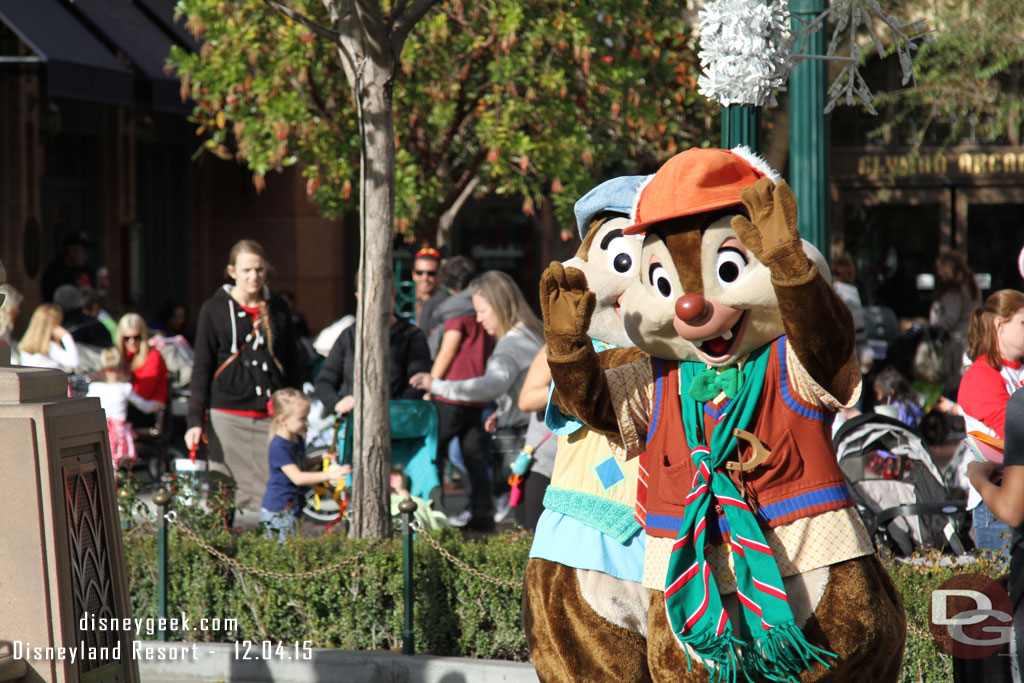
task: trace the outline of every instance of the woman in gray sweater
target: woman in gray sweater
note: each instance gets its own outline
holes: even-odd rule
[[[524,442],[529,416],[518,408],[518,397],[526,374],[534,357],[543,344],[543,325],[529,307],[519,287],[509,275],[499,271],[488,271],[471,281],[468,287],[478,321],[488,334],[494,336],[497,342],[481,376],[455,381],[432,378],[429,373],[419,373],[410,379],[410,385],[444,399],[471,402],[494,401],[498,409],[486,422],[487,431],[494,435],[493,455],[495,490],[505,496],[508,486],[504,486],[506,465],[516,457]],[[488,531],[494,529],[494,517],[491,497],[492,485],[487,462],[481,449],[464,449],[463,454],[470,484],[470,517],[468,528],[479,531]]]

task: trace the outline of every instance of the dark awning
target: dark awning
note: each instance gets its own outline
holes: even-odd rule
[[[0,0],[0,20],[5,24],[46,63],[46,89],[49,96],[78,99],[129,107],[133,105],[133,79],[131,71],[123,65],[57,0]]]
[[[151,88],[152,104],[155,110],[176,113],[190,111],[191,107],[181,101],[179,80],[163,71],[173,41],[169,34],[151,21],[144,11],[129,0],[75,0],[73,7],[93,25],[94,29],[105,36],[132,61],[148,81]]]
[[[184,17],[175,22],[174,13],[177,0],[135,0],[136,3],[142,5],[156,21],[172,34],[180,43],[194,52],[199,52],[200,44],[185,27],[185,21]]]

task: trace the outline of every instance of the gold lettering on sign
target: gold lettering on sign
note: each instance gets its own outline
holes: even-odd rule
[[[911,155],[865,155],[857,157],[857,175],[867,177],[921,175],[946,175],[949,170],[950,160],[943,152],[928,156],[915,157]],[[965,152],[958,155],[955,160],[957,172],[967,175],[1024,173],[1024,153],[1009,152],[999,153],[971,153]]]

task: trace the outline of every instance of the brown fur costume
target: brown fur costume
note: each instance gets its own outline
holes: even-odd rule
[[[854,336],[851,315],[807,256],[796,230],[796,202],[785,183],[763,178],[742,186],[742,201],[703,212],[680,211],[647,225],[640,271],[641,283],[626,292],[622,305],[627,330],[637,347],[659,359],[704,361],[709,367],[725,367],[786,333],[790,349],[814,382],[841,404],[854,400],[859,390],[859,372],[852,352]],[[807,640],[836,654],[828,670],[817,664],[800,675],[800,681],[893,681],[898,678],[906,632],[902,603],[890,579],[874,554],[827,564],[824,592],[807,605],[813,612],[802,627]],[[542,277],[542,301],[550,367],[556,384],[555,398],[565,411],[614,438],[621,425],[604,371],[635,361],[639,351],[631,349],[595,354],[583,337],[594,304],[582,272],[553,263]],[[653,590],[648,633],[648,663],[654,681],[706,681],[709,675],[697,658],[689,671],[686,656],[669,627],[662,593]],[[731,250],[744,256],[744,286],[728,286],[717,276],[715,255]],[[600,671],[580,672],[581,680],[607,680]],[[663,278],[660,303],[652,279],[656,269]],[[700,153],[722,154],[723,150],[690,150],[690,159],[700,162]],[[697,301],[696,313],[686,308]]]
[[[585,683],[592,681],[651,681],[647,666],[646,640],[648,593],[639,582],[625,580],[591,569],[580,569],[539,557],[532,557],[527,564],[523,602],[523,621],[531,657],[541,680],[546,682]],[[575,257],[566,263],[586,272],[597,301],[597,309],[590,322],[589,334],[610,344],[622,345],[630,343],[617,310],[617,302],[628,283],[627,276],[635,272],[635,261],[639,254],[639,245],[634,238],[622,238],[622,230],[630,225],[626,216],[601,213],[583,227],[586,235]],[[574,451],[570,445],[588,431],[585,426],[560,448],[551,487],[572,487],[577,481],[572,475],[596,478],[591,469],[598,461],[589,462],[585,458],[602,457],[600,451]],[[618,484],[621,491],[630,497],[636,488],[636,469],[634,464],[623,468],[626,479]],[[632,501],[629,497],[625,514],[632,516]],[[562,458],[585,459],[569,463],[558,461]],[[547,533],[541,527],[536,534]]]

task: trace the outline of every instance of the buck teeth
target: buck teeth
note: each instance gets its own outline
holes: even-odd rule
[[[724,340],[728,341],[732,339],[733,338],[733,334],[731,330],[728,330],[721,335],[721,336]]]

